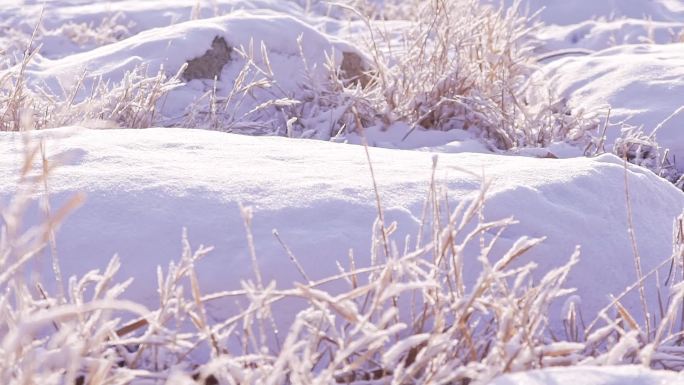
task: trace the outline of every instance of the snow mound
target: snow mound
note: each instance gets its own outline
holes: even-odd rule
[[[540,54],[562,50],[591,50],[596,51],[623,44],[638,44],[645,43],[666,44],[684,41],[684,4],[677,0],[656,0],[652,1],[634,0],[606,0],[598,1],[582,0],[574,1],[552,0],[522,0],[518,9],[523,14],[538,14],[537,19],[545,23],[532,33],[539,44],[537,49]],[[500,1],[488,0],[481,0],[496,6]],[[505,0],[504,5],[511,7],[515,2],[510,0]]]
[[[186,22],[166,27],[147,30],[127,39],[86,52],[55,60],[43,58],[30,65],[28,73],[43,78],[56,77],[62,74],[77,74],[84,69],[92,76],[102,76],[113,81],[121,79],[126,71],[130,71],[138,65],[145,64],[153,73],[162,66],[169,72],[174,73],[186,62],[202,55],[211,48],[211,43],[216,36],[223,37],[231,47],[248,47],[252,40],[257,48],[261,42],[267,45],[268,49],[277,56],[292,58],[293,62],[286,65],[271,58],[273,69],[284,67],[294,73],[294,79],[300,78],[297,73],[302,64],[297,39],[302,36],[302,47],[307,59],[314,63],[322,63],[325,59],[324,54],[336,48],[340,57],[345,50],[353,50],[350,45],[329,36],[322,34],[294,17],[269,11],[253,12],[236,11],[226,16]],[[293,77],[293,73],[283,73],[278,78],[285,80]]]
[[[86,205],[75,213],[58,232],[57,244],[64,274],[79,274],[103,266],[115,252],[123,259],[121,278],[131,276],[136,279],[128,296],[151,306],[155,303],[155,269],[180,256],[182,227],[187,227],[192,244],[215,245],[215,251],[197,266],[204,292],[239,288],[239,281],[253,277],[244,229],[237,204],[251,205],[254,210],[253,230],[264,281],[275,280],[282,288],[302,279],[271,232],[275,227],[313,280],[337,273],[336,261],[347,267],[349,247],[354,249],[358,265],[369,265],[370,230],[376,215],[375,199],[364,150],[361,146],[274,137],[252,137],[198,130],[160,129],[141,130],[79,130],[76,134],[46,142],[48,153],[65,163],[48,181],[54,207],[79,190],[87,193]],[[448,188],[450,198],[457,201],[474,197],[480,190],[481,180],[462,169],[494,180],[485,214],[491,220],[514,215],[521,223],[505,231],[500,248],[509,247],[522,235],[549,237],[530,255],[544,272],[565,262],[578,243],[582,246],[581,262],[570,277],[569,286],[577,287],[586,312],[593,312],[607,304],[607,293],[618,293],[635,280],[624,196],[624,168],[615,156],[556,160],[483,154],[440,154],[437,178]],[[387,221],[398,222],[398,240],[417,233],[422,206],[427,193],[433,153],[372,148],[370,152]],[[645,272],[671,254],[672,221],[684,205],[684,193],[650,172],[636,167],[628,170],[636,233]],[[7,202],[13,192],[22,158],[22,139],[19,133],[0,133],[0,201]],[[64,136],[69,130],[46,130],[32,135]],[[35,267],[49,275],[49,257]],[[639,301],[627,298],[622,304],[634,309]],[[42,214],[34,209],[29,220],[38,221]],[[227,309],[215,307],[211,313],[220,317]]]
[[[586,56],[565,58],[546,65],[541,74],[550,80],[551,88],[567,101],[573,109],[606,113],[610,105],[611,121],[618,122],[627,119],[629,124],[643,127],[646,134],[653,133],[661,147],[668,148],[676,159],[684,159],[684,114],[677,115],[664,124],[656,131],[657,126],[684,104],[679,95],[684,95],[684,44],[669,44],[667,45],[628,45],[611,48]],[[619,127],[611,127],[607,133],[609,142],[613,143],[620,133]],[[684,164],[678,164],[680,170],[684,168]]]
[[[117,0],[102,2],[62,0],[45,1],[25,1],[5,2],[0,9],[0,27],[15,30],[26,35],[30,35],[38,22],[42,11],[42,27],[38,34],[36,43],[41,44],[41,55],[53,59],[61,58],[75,53],[82,52],[135,35],[148,29],[165,27],[194,19],[203,19],[220,16],[239,10],[251,12],[267,10],[295,16],[301,19],[306,19],[311,24],[320,23],[324,18],[318,15],[311,14],[296,1],[251,0],[213,0],[207,3],[182,0],[169,0],[162,3],[153,1]]]
[[[323,80],[329,75],[325,67],[329,55],[337,67],[343,63],[344,53],[360,54],[352,45],[334,37],[319,32],[311,26],[287,14],[264,10],[254,11],[236,11],[221,17],[190,21],[161,28],[149,29],[129,38],[84,52],[53,60],[39,56],[29,64],[26,74],[29,83],[35,87],[46,86],[53,94],[60,95],[77,83],[78,78],[85,70],[86,76],[85,86],[81,90],[81,98],[87,97],[93,84],[100,78],[111,84],[121,81],[127,73],[141,70],[148,76],[155,76],[160,69],[170,76],[175,75],[185,63],[201,57],[212,48],[212,43],[218,38],[223,39],[232,51],[229,62],[222,69],[217,86],[217,94],[226,97],[244,66],[249,60],[259,66],[255,76],[274,81],[276,85],[266,90],[256,89],[252,91],[253,97],[241,99],[241,111],[249,111],[267,100],[295,97],[300,91],[300,85]],[[182,114],[185,108],[213,88],[213,78],[188,82],[170,92],[165,99],[162,115],[174,117]],[[247,59],[236,53],[242,46],[251,57]],[[262,52],[261,44],[265,45]]]
[[[588,367],[576,366],[569,368],[554,368],[504,375],[491,382],[490,385],[568,385],[577,384],[580,378],[582,385],[676,385],[684,382],[684,374],[667,371],[657,371],[638,366],[622,366]]]

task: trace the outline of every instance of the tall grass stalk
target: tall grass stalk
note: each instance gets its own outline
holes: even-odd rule
[[[489,182],[483,180],[482,191],[450,208],[438,181],[430,178],[421,238],[415,248],[398,246],[406,240],[395,239],[396,224],[377,220],[370,234],[372,247],[363,267],[354,256],[350,267],[331,277],[316,281],[306,279],[290,288],[281,288],[260,278],[257,255],[253,254],[256,281],[244,280],[240,290],[204,294],[194,269],[212,250],[202,247],[194,250],[184,235],[182,257],[157,271],[159,306],[153,310],[120,298],[131,281],[115,282],[114,277],[121,263],[116,256],[103,270],[65,279],[65,297],[49,291],[49,281],[29,278],[30,262],[49,246],[52,232],[83,199],[79,195],[52,210],[45,222],[23,231],[22,215],[56,166],[51,158],[41,159],[40,145],[27,141],[24,166],[18,177],[17,196],[2,212],[2,233],[0,239],[0,349],[0,379],[3,383],[182,384],[198,381],[205,384],[314,384],[379,382],[409,384],[484,384],[502,373],[559,365],[596,365],[642,363],[657,368],[684,369],[684,352],[681,348],[683,300],[684,213],[675,224],[673,254],[661,264],[672,268],[664,281],[656,280],[658,269],[646,273],[585,327],[576,306],[564,306],[566,336],[553,327],[552,306],[574,292],[564,282],[580,256],[577,250],[560,266],[535,274],[536,266],[526,255],[544,239],[522,237],[507,250],[495,252],[503,232],[516,221],[510,218],[489,221],[483,215]],[[662,311],[648,330],[620,302],[646,284],[660,283],[666,293]],[[291,300],[303,304],[276,337],[274,303]],[[232,317],[214,321],[207,313],[211,302],[237,300]],[[329,282],[346,282],[349,288],[333,292],[322,289]],[[251,216],[247,208],[242,209],[248,236]],[[247,236],[251,250],[260,240]]]

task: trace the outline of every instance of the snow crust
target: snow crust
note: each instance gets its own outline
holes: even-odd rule
[[[361,146],[274,137],[252,137],[198,130],[160,128],[143,130],[91,130],[65,129],[42,131],[33,135],[54,138],[47,142],[47,153],[65,163],[48,182],[54,207],[78,190],[87,193],[86,205],[73,214],[58,233],[57,242],[65,276],[103,267],[115,252],[123,259],[121,277],[136,277],[128,296],[149,305],[155,304],[155,269],[180,256],[182,228],[187,227],[192,244],[215,245],[215,251],[198,266],[203,292],[239,288],[239,281],[253,278],[239,203],[254,207],[253,227],[259,261],[265,281],[275,280],[282,288],[302,279],[271,232],[275,227],[314,280],[337,273],[335,261],[347,266],[349,248],[353,248],[359,265],[369,265],[370,230],[376,215],[373,189],[364,150]],[[484,215],[493,220],[513,215],[521,221],[503,234],[502,250],[523,235],[549,238],[524,261],[536,261],[542,272],[565,262],[578,243],[582,248],[581,262],[570,277],[569,286],[578,288],[585,311],[593,313],[609,301],[596,293],[617,293],[636,280],[627,230],[623,163],[614,156],[557,160],[474,153],[440,154],[437,180],[447,186],[453,202],[473,197],[481,189],[480,174],[494,181]],[[422,206],[427,192],[433,153],[372,148],[370,152],[387,221],[398,221],[400,239],[417,233]],[[630,167],[628,174],[637,237],[645,272],[670,255],[672,221],[684,203],[684,193],[645,169]],[[20,133],[0,133],[0,195],[6,203],[14,191],[24,148]],[[39,265],[49,277],[49,259],[47,255]],[[35,208],[28,223],[42,220],[42,214]],[[637,298],[627,298],[623,304],[634,308]],[[216,317],[223,315],[224,308],[212,310]]]

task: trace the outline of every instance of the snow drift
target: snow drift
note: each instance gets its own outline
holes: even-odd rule
[[[221,17],[186,22],[164,27],[148,29],[128,38],[79,53],[52,60],[39,55],[27,65],[24,75],[29,86],[33,90],[43,88],[53,95],[69,95],[77,87],[75,104],[85,100],[102,81],[108,85],[128,82],[126,75],[136,72],[142,77],[153,78],[159,71],[167,77],[181,75],[185,64],[204,56],[218,39],[226,44],[230,54],[215,70],[203,72],[204,76],[186,77],[187,83],[179,84],[164,97],[164,102],[156,105],[167,124],[181,120],[189,114],[188,109],[213,92],[212,97],[231,100],[230,112],[238,116],[258,110],[268,103],[302,97],[304,84],[314,84],[325,81],[330,75],[326,65],[345,68],[345,59],[357,60],[363,68],[365,59],[356,48],[340,39],[320,32],[313,27],[287,14],[266,10],[236,11]],[[276,119],[277,111],[269,111],[271,121]],[[232,90],[240,93],[231,99]],[[78,79],[83,73],[85,77],[83,81]],[[18,71],[16,67],[7,71]]]
[[[607,49],[588,56],[565,58],[549,64],[543,68],[541,75],[549,79],[551,86],[575,110],[593,111],[605,116],[610,108],[611,122],[625,121],[630,125],[643,127],[644,133],[656,140],[661,147],[670,149],[676,160],[684,159],[684,143],[681,139],[684,122],[684,115],[676,113],[682,105],[682,100],[676,95],[684,95],[684,43],[663,45],[625,45]],[[609,143],[613,143],[620,134],[620,126],[608,127],[607,135]],[[684,170],[684,164],[676,164],[680,171]]]
[[[252,40],[257,48],[263,42],[274,55],[282,56],[281,60],[291,59],[291,62],[281,63],[275,57],[271,58],[273,68],[295,71],[294,75],[287,71],[278,77],[282,80],[295,80],[299,78],[297,71],[302,63],[297,40],[302,35],[302,49],[307,58],[314,63],[323,63],[326,51],[331,54],[334,48],[340,58],[343,51],[354,50],[351,46],[337,39],[323,34],[299,20],[285,14],[267,11],[253,12],[237,11],[225,16],[181,23],[166,27],[147,30],[129,38],[85,52],[54,60],[44,58],[31,64],[27,72],[32,75],[46,80],[51,77],[75,75],[84,70],[91,76],[102,76],[113,81],[121,79],[124,72],[129,71],[139,65],[144,64],[154,73],[161,67],[170,72],[177,72],[184,63],[203,54],[210,49],[215,36],[223,37],[231,47],[248,47]]]
[[[190,2],[183,0],[166,0],[161,7],[159,2],[122,0],[99,2],[61,0],[44,2],[26,1],[15,1],[5,2],[0,10],[0,26],[29,37],[42,16],[42,27],[35,43],[42,45],[41,54],[50,59],[59,59],[75,53],[88,51],[102,45],[112,43],[132,36],[149,29],[165,27],[191,20],[221,16],[234,11],[273,11],[307,20],[312,24],[320,22],[321,16],[310,14],[294,0],[286,2],[269,0],[213,0],[208,4],[204,2]],[[8,33],[7,40],[11,41],[12,35]],[[6,36],[0,36],[1,41]]]
[[[123,259],[121,277],[136,277],[129,296],[148,305],[155,302],[155,268],[177,257],[181,251],[180,238],[183,227],[187,227],[192,244],[215,245],[215,251],[197,267],[205,292],[239,288],[239,281],[253,276],[238,204],[251,205],[254,211],[253,231],[265,281],[276,280],[279,287],[289,287],[300,275],[270,231],[275,228],[314,280],[337,273],[336,260],[346,266],[349,247],[354,249],[359,264],[369,264],[370,230],[376,214],[375,199],[363,147],[274,137],[250,137],[197,130],[177,129],[121,130],[60,130],[44,131],[33,136],[57,137],[46,142],[48,153],[65,163],[48,182],[54,206],[79,190],[87,194],[87,203],[68,220],[58,233],[58,248],[65,274],[79,274],[103,266],[115,252]],[[613,156],[560,160],[464,153],[440,155],[437,177],[448,188],[450,200],[458,201],[478,195],[481,184],[480,174],[494,181],[484,213],[488,219],[498,219],[514,215],[521,223],[504,232],[502,247],[510,247],[521,235],[549,237],[527,260],[541,265],[541,272],[564,263],[578,243],[582,247],[581,262],[570,277],[569,283],[583,298],[583,311],[592,313],[608,304],[607,293],[619,293],[635,279],[627,222],[623,164]],[[429,182],[432,154],[428,153],[372,148],[370,152],[387,221],[397,221],[400,235],[416,235]],[[627,172],[638,242],[645,272],[671,255],[672,220],[684,205],[684,193],[648,171],[631,167]],[[1,133],[0,194],[5,202],[12,196],[23,149],[20,133]],[[625,300],[624,304],[633,309],[637,298]],[[30,217],[38,222],[43,215],[34,210]],[[43,272],[49,274],[47,259],[43,260]],[[213,309],[217,318],[222,311]]]

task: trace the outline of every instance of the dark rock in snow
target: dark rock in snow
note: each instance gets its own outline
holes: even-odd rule
[[[210,49],[206,51],[204,55],[193,59],[187,62],[188,66],[183,73],[184,80],[189,81],[195,79],[210,79],[219,78],[223,67],[231,60],[232,47],[229,46],[223,37],[216,36],[213,41]]]

